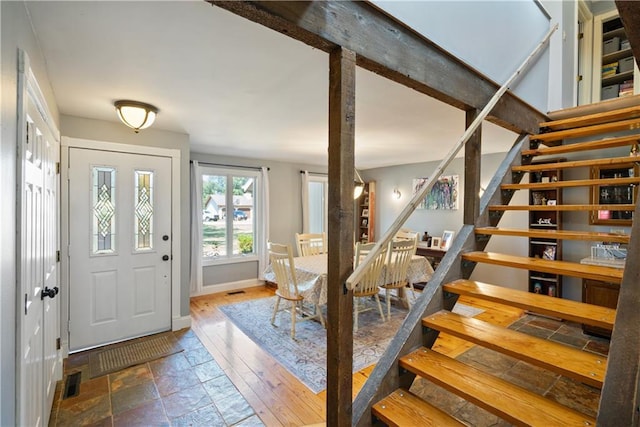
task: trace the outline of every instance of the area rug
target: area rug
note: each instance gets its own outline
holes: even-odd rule
[[[316,394],[326,388],[326,331],[319,322],[312,320],[296,322],[296,340],[290,337],[290,316],[288,312],[279,312],[276,321],[276,326],[271,325],[270,320],[276,297],[271,297],[222,306],[220,310],[253,341],[277,360],[284,367]],[[377,362],[382,355],[407,314],[407,310],[397,308],[392,305],[390,321],[382,322],[374,300],[367,300],[365,304],[371,309],[360,314],[358,331],[354,332],[353,355],[353,373]],[[383,301],[383,307],[386,316],[386,307]]]
[[[171,332],[167,332],[108,346],[106,349],[93,352],[90,356],[89,367],[90,378],[93,378],[163,357],[165,357],[183,350],[179,343]]]

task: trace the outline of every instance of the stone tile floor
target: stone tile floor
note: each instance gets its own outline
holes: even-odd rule
[[[458,360],[484,371],[507,380],[538,394],[592,417],[596,417],[600,395],[600,390],[499,353],[479,346],[474,346],[456,358]],[[582,332],[581,325],[571,322],[564,322],[537,316],[526,315],[511,325],[510,328],[527,334],[554,341],[597,354],[608,355],[609,340],[588,335]],[[502,427],[512,425],[502,419],[426,380],[420,378],[415,380],[410,391],[474,427]]]
[[[72,355],[65,361],[64,378],[58,383],[49,426],[263,426],[261,420],[204,347],[192,330],[173,332],[185,351],[176,354],[94,379],[89,378],[89,351]],[[595,416],[599,398],[599,390],[481,347],[475,346],[456,359],[515,382],[524,387],[591,416]],[[585,335],[578,324],[528,315],[511,325],[512,329],[600,354],[608,355],[609,340]],[[410,390],[475,427],[490,426],[509,426],[507,422],[425,380],[417,379]],[[78,396],[61,399],[66,376],[77,371],[82,372],[81,392]]]
[[[186,329],[173,333],[185,350],[173,355],[93,379],[89,379],[89,351],[73,354],[65,362],[63,381],[58,382],[49,425],[54,426],[200,426],[264,426],[250,406],[192,331]],[[66,377],[75,372],[82,372],[80,392],[77,396],[62,399]]]

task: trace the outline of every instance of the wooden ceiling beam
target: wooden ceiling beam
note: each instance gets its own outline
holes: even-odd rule
[[[617,0],[615,2],[617,8],[628,39],[637,65],[640,67],[640,3],[636,0],[632,1],[624,0],[625,1]]]
[[[413,30],[368,2],[340,1],[228,1],[206,0],[210,3],[329,53],[339,45],[356,53],[357,65],[463,110],[483,109],[500,86]],[[486,119],[518,133],[523,132],[538,133],[538,124],[547,120],[546,116],[508,91]]]

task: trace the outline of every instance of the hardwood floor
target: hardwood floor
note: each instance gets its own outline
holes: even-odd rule
[[[218,308],[219,306],[256,298],[268,297],[274,294],[273,289],[262,287],[246,289],[242,294],[214,294],[191,299],[192,329],[262,420],[266,426],[297,426],[322,422],[325,418],[324,397],[313,393],[235,326]]]
[[[267,426],[300,426],[321,423],[326,419],[325,412],[326,391],[315,395],[269,355],[242,333],[217,307],[223,305],[273,295],[273,290],[263,287],[249,288],[238,294],[215,294],[193,298],[191,302],[192,329],[262,420]],[[463,297],[459,302],[486,310],[477,318],[501,325],[508,325],[524,315],[522,310]],[[434,348],[443,354],[457,356],[473,346],[456,338],[442,334]],[[370,367],[354,374],[353,383],[355,396],[374,367]]]

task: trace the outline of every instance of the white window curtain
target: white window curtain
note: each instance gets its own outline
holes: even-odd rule
[[[192,295],[197,294],[202,291],[203,283],[202,252],[202,237],[203,233],[202,226],[202,179],[199,165],[197,161],[193,161],[191,167],[191,258],[190,281],[190,290]]]
[[[301,176],[302,183],[301,184],[301,190],[302,212],[302,220],[303,226],[302,233],[308,233],[309,231],[309,175],[308,171],[302,171]]]
[[[268,264],[268,248],[267,246],[269,238],[269,185],[268,168],[263,166],[261,169],[261,176],[260,201],[258,204],[258,216],[262,219],[259,223],[257,231],[258,238],[255,242],[259,242],[259,246],[255,247],[259,258],[258,263],[259,279],[264,279],[264,272]]]

